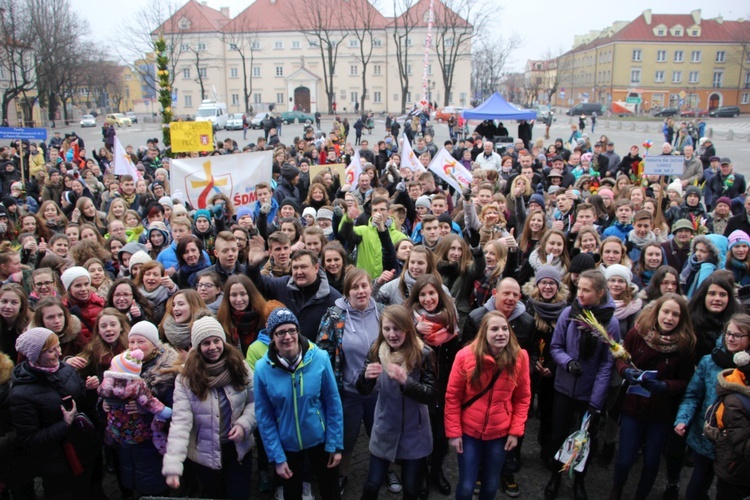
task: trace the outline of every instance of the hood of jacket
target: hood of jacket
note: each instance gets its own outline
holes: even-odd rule
[[[747,385],[748,381],[740,370],[735,368],[730,368],[720,372],[717,378],[717,395],[721,396],[731,392],[742,394],[750,398],[750,386]]]
[[[709,234],[704,237],[715,246],[717,250],[717,255],[719,263],[717,267],[722,270],[725,266],[726,258],[728,251],[728,237],[718,234]]]
[[[507,318],[509,322],[517,318],[526,312],[526,307],[524,303],[519,300],[511,314],[509,318]],[[494,295],[485,303],[484,308],[490,311],[498,310],[495,303],[495,297]]]

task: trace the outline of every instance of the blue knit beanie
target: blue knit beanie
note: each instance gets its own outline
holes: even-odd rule
[[[300,326],[298,320],[292,311],[286,308],[277,308],[272,311],[267,320],[266,326],[267,334],[271,337],[277,327],[283,324],[294,324],[299,331]]]

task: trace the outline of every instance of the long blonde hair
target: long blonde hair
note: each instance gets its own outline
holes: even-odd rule
[[[471,345],[471,349],[475,359],[475,367],[471,377],[471,384],[477,389],[481,389],[481,377],[484,366],[484,357],[489,356],[495,359],[496,364],[495,369],[501,370],[506,369],[513,370],[510,374],[511,378],[515,379],[515,367],[517,358],[520,350],[520,346],[507,318],[500,311],[494,310],[487,313],[482,320],[479,330]],[[491,352],[490,347],[486,337],[489,327],[489,323],[491,318],[500,318],[508,324],[510,334],[508,345],[495,357]]]

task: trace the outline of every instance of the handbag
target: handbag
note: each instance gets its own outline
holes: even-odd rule
[[[502,372],[502,370],[497,370],[494,374],[488,385],[481,391],[460,406],[463,411],[468,408],[488,392],[492,388]]]

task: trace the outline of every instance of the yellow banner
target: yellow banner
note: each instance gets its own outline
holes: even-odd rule
[[[176,153],[198,151],[209,151],[214,149],[213,140],[213,127],[210,121],[202,122],[170,122],[171,146],[172,152]]]

